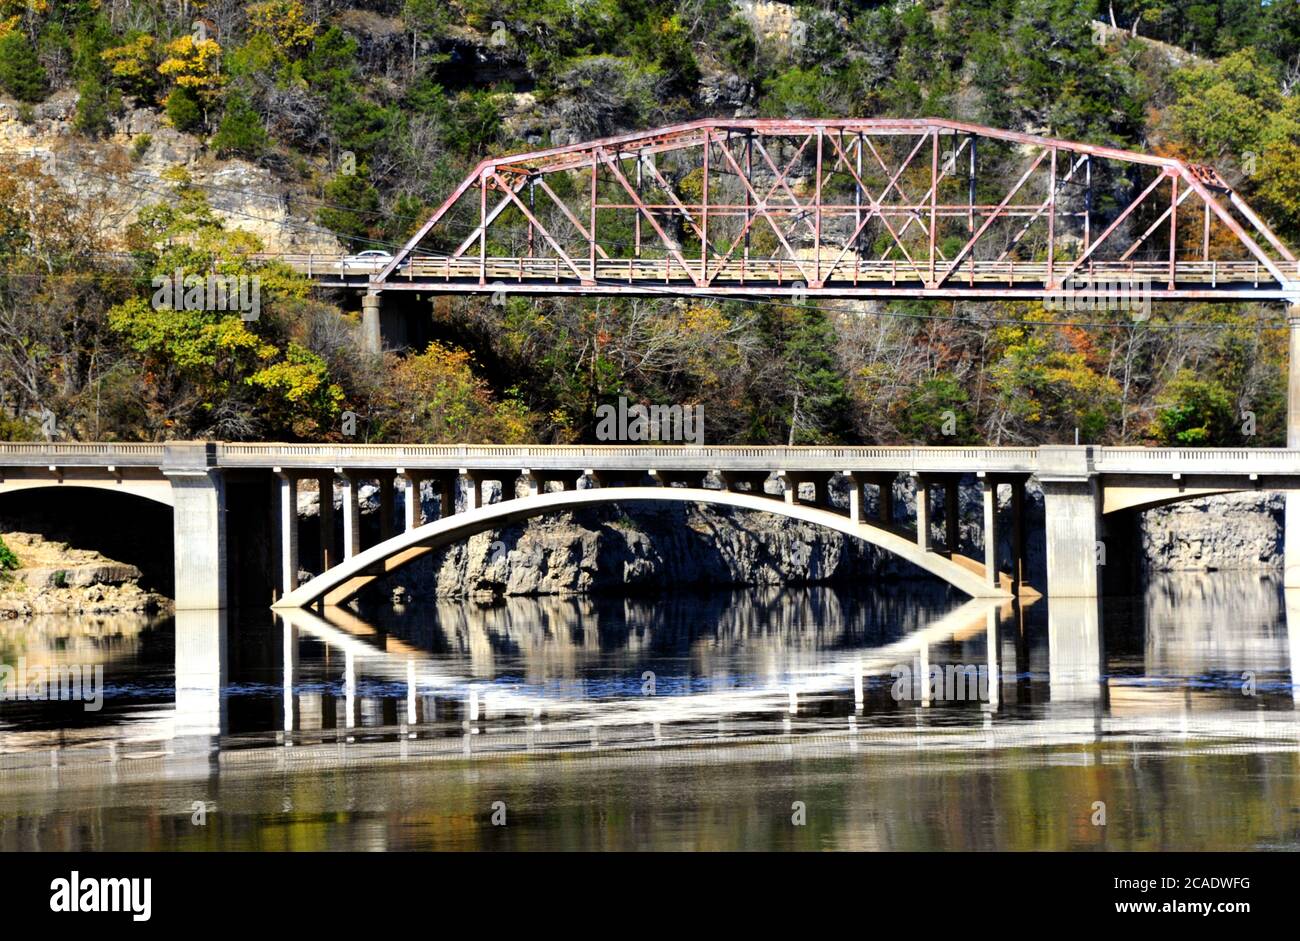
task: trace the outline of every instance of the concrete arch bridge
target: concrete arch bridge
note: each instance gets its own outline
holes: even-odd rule
[[[891,552],[974,597],[1006,597],[1025,589],[1025,484],[1032,476],[1043,490],[1047,594],[1057,597],[1098,597],[1108,517],[1123,511],[1223,492],[1247,490],[1291,491],[1300,486],[1300,449],[1161,449],[1042,445],[1038,448],[378,445],[181,442],[168,444],[0,444],[0,502],[40,488],[87,488],[141,496],[172,507],[177,607],[183,609],[227,607],[237,572],[265,578],[268,602],[287,607],[342,602],[371,581],[442,545],[525,518],[578,507],[630,501],[693,502],[775,513],[836,530]],[[304,478],[335,497],[321,502],[319,575],[299,586],[297,491]],[[966,559],[958,553],[958,484],[976,480],[982,493],[983,559]],[[378,482],[381,511],[379,542],[363,547],[358,492],[366,481]],[[426,480],[442,495],[436,520],[423,519],[418,492]],[[910,479],[918,494],[913,511],[893,504],[894,484],[900,477]],[[1287,585],[1300,587],[1299,540],[1287,538]],[[829,497],[832,477],[848,485],[848,506],[836,508]],[[1011,558],[998,558],[999,529],[1011,527]],[[486,504],[484,482],[501,481],[502,501]],[[1001,487],[1010,487],[1009,513],[998,511]],[[403,491],[401,526],[396,525],[397,490]],[[467,498],[457,513],[458,482]],[[879,513],[869,520],[864,510],[874,503]]]

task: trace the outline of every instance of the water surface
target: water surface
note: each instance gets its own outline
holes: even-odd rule
[[[860,588],[763,589],[654,598],[556,598],[417,604],[363,621],[351,613],[187,612],[174,617],[48,618],[0,623],[0,663],[103,668],[103,709],[91,712],[80,702],[0,701],[0,849],[1293,849],[1300,845],[1300,767],[1291,624],[1300,623],[1300,603],[1270,578],[1217,573],[1156,578],[1136,597],[1110,599],[1102,606],[1042,599],[1024,606],[971,601],[921,582],[871,584]],[[931,668],[957,676],[957,685],[900,689],[899,676],[926,676]]]

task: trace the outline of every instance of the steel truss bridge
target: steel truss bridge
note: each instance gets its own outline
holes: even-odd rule
[[[327,264],[312,276],[379,292],[796,297],[1025,299],[1118,287],[1153,300],[1300,300],[1300,267],[1294,254],[1214,169],[1172,158],[929,118],[824,120],[706,120],[529,153],[486,158],[473,170],[382,270],[352,278]]]

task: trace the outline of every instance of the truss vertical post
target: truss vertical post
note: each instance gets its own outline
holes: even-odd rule
[[[642,251],[641,212],[636,212],[634,216],[634,253],[636,258],[640,259]],[[642,151],[637,151],[637,157],[636,180],[635,184],[638,198],[642,198],[643,178],[643,165],[644,155]]]
[[[814,271],[817,288],[821,286],[822,226],[823,215],[822,206],[822,178],[824,137],[824,128],[819,124],[816,133],[817,151],[815,161],[815,206],[814,239],[815,260]]]
[[[968,184],[968,232],[973,233],[975,228],[974,217],[974,209],[977,188],[976,183],[976,151],[977,139],[975,135],[969,135],[970,150]]]
[[[1211,211],[1209,205],[1203,201],[1202,203],[1203,215],[1203,233],[1202,237],[1203,249],[1203,262],[1210,262],[1210,254]]]
[[[1086,253],[1090,246],[1090,221],[1093,203],[1092,170],[1092,155],[1088,154],[1085,158],[1085,207],[1083,225],[1083,248]]]
[[[591,160],[591,175],[589,217],[589,255],[590,277],[594,284],[596,277],[596,239],[597,203],[598,151],[593,149]]]
[[[751,236],[751,199],[750,192],[753,182],[752,165],[753,145],[753,132],[746,133],[745,174],[744,199],[745,221],[743,258],[742,273],[748,264],[750,254]]]
[[[858,256],[861,257],[862,235],[862,227],[861,210],[863,191],[861,180],[863,169],[863,134],[859,130],[857,137],[855,191],[855,230],[857,234],[855,240],[855,250]]]
[[[529,259],[533,258],[535,253],[535,229],[531,220],[529,220],[528,227],[528,243],[527,252]],[[536,210],[535,205],[535,188],[536,182],[535,177],[530,177],[529,184],[529,206],[531,211],[535,214]]]
[[[703,159],[703,174],[701,196],[701,280],[707,284],[709,280],[708,265],[709,182],[711,141],[711,131],[706,128],[704,134]]]
[[[1056,214],[1057,170],[1058,149],[1052,146],[1049,172],[1048,223],[1047,274],[1047,285],[1054,285],[1055,230]]]
[[[479,186],[480,190],[479,253],[479,285],[486,285],[486,244],[487,210],[486,205],[487,197],[488,174],[486,170],[480,178]]]
[[[1168,289],[1173,290],[1176,278],[1176,241],[1178,194],[1178,176],[1171,176],[1170,226],[1169,232],[1168,267]]]
[[[939,172],[939,132],[936,128],[931,131],[932,143],[930,201],[929,252],[929,280],[932,284],[935,280],[936,266],[936,230],[937,208],[937,195]]]

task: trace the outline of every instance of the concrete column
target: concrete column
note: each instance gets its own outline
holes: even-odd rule
[[[422,478],[418,473],[404,468],[397,468],[403,496],[403,531],[409,531],[423,524],[424,520],[423,516],[420,492],[420,482]]]
[[[525,491],[525,497],[535,497],[539,495],[540,491],[540,479],[534,475],[529,468],[523,468],[520,472],[520,477],[524,481]]]
[[[368,293],[362,297],[362,329],[364,346],[367,352],[378,354],[382,351],[381,313],[381,296],[377,293]]]
[[[945,504],[945,550],[949,556],[958,553],[960,548],[959,511],[959,480],[955,477],[949,477],[944,482]]]
[[[380,491],[379,523],[380,537],[381,542],[390,538],[394,535],[394,480],[390,472],[382,471],[379,476],[378,480]]]
[[[775,474],[776,479],[782,484],[783,498],[784,502],[788,505],[793,505],[798,503],[798,484],[796,480],[784,470],[778,470]]]
[[[175,604],[177,610],[221,609],[227,606],[227,561],[225,488],[221,470],[165,470],[172,488],[174,548]]]
[[[338,563],[338,552],[334,545],[334,479],[332,471],[317,475],[319,494],[319,526],[321,555],[320,560],[322,573]]]
[[[918,546],[922,549],[928,551],[931,547],[930,524],[931,512],[929,488],[929,481],[923,474],[914,474],[916,496],[915,496],[917,524],[916,529],[916,535]]]
[[[361,552],[361,539],[358,489],[359,481],[356,472],[350,472],[342,468],[336,468],[336,472],[340,475],[341,486],[343,523],[343,558],[348,559]]]
[[[275,468],[279,481],[279,502],[278,539],[280,563],[280,581],[282,594],[286,594],[298,587],[299,556],[297,514],[297,481],[293,474]]]
[[[1014,584],[1014,590],[1018,595],[1026,580],[1027,569],[1026,562],[1025,501],[1025,478],[1016,478],[1011,482],[1012,494],[1012,560],[1011,573]]]
[[[863,494],[862,489],[864,481],[856,474],[850,471],[843,472],[849,481],[849,518],[857,524],[864,520]]]
[[[893,486],[895,479],[895,475],[880,475],[876,480],[878,488],[878,515],[881,525],[889,526],[893,525],[894,507],[894,499]]]
[[[1047,591],[1049,598],[1093,598],[1099,596],[1099,585],[1096,547],[1099,535],[1099,516],[1097,487],[1094,479],[1078,481],[1043,480],[1046,545]]]
[[[1300,448],[1300,304],[1289,304],[1288,309],[1289,341],[1287,433],[1287,448]],[[1300,492],[1288,491],[1285,495],[1284,524],[1284,588],[1300,588]]]
[[[438,475],[437,480],[440,498],[440,518],[447,518],[455,513],[456,483],[457,478],[455,474],[446,473]]]
[[[478,508],[482,505],[480,485],[477,477],[470,474],[470,471],[466,468],[461,468],[460,475],[464,478],[468,478],[468,485],[466,488],[466,498],[467,510],[474,510]]]
[[[997,549],[998,543],[997,520],[997,494],[998,482],[996,478],[985,476],[980,479],[982,500],[983,522],[984,562],[986,572],[986,584],[992,587],[997,587],[998,583]],[[991,630],[989,637],[995,637],[995,631]]]

